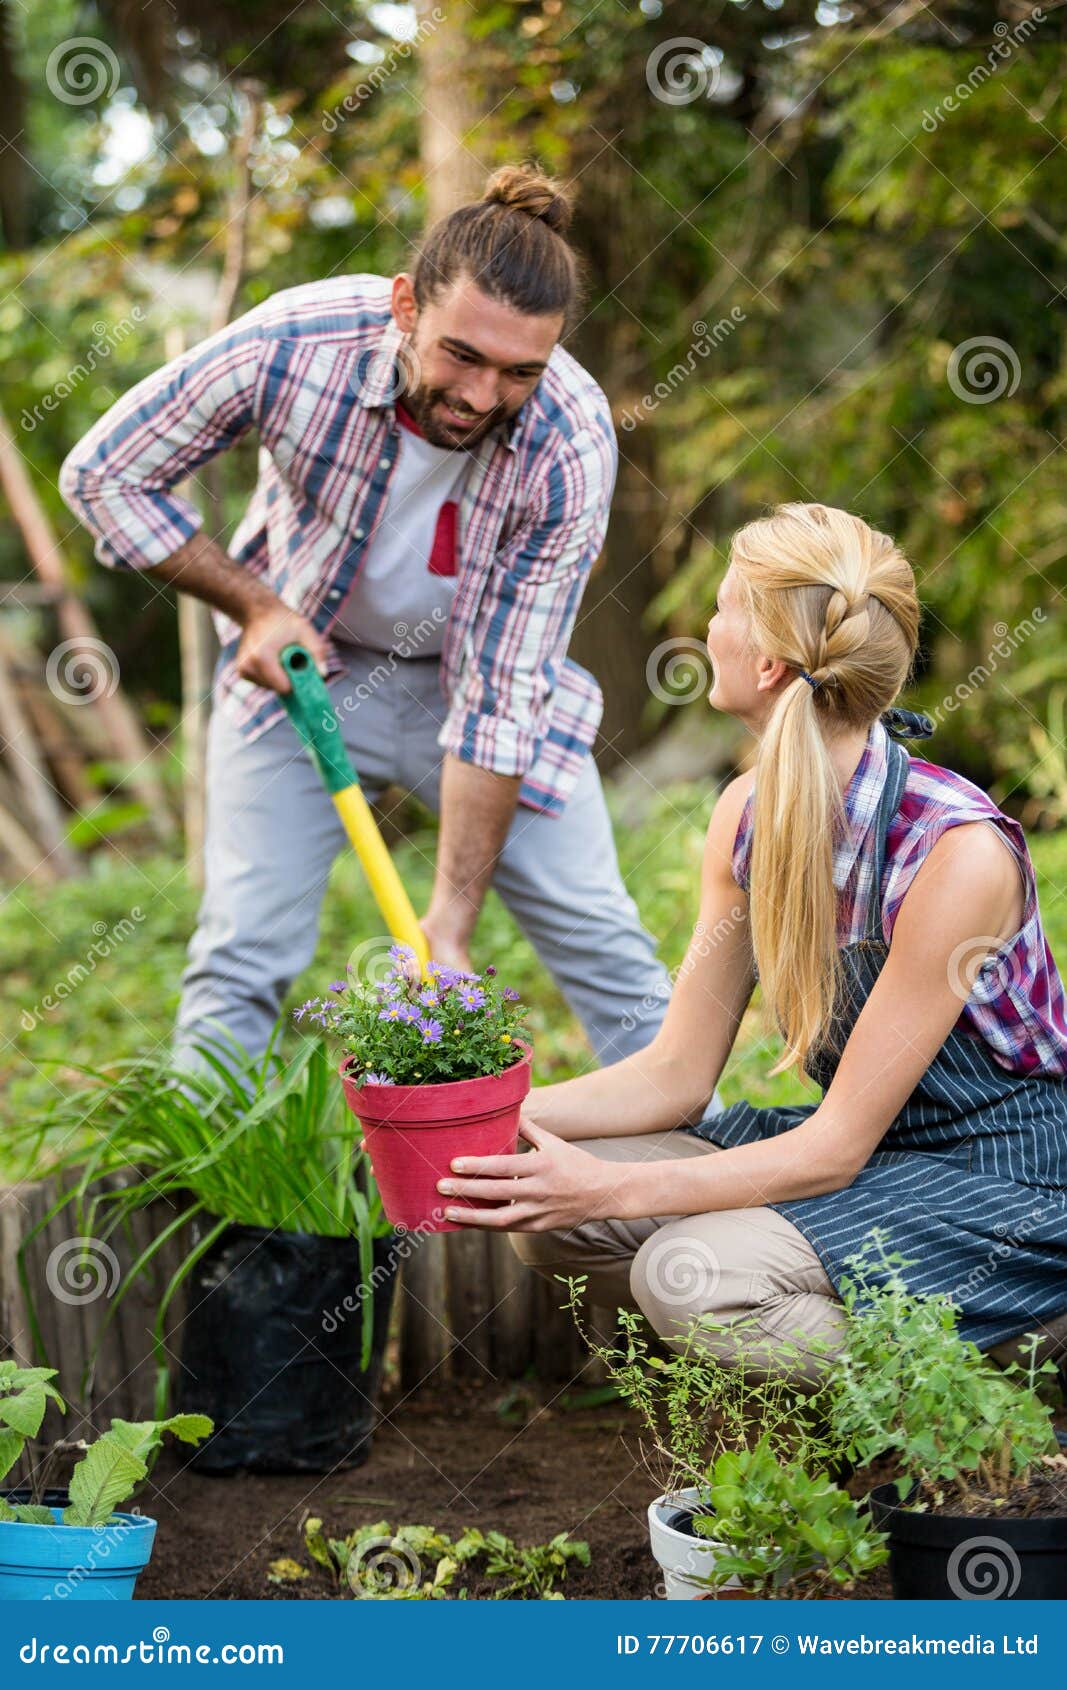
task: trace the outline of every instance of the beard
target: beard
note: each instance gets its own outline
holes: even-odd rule
[[[515,413],[502,404],[486,414],[472,412],[458,399],[452,400],[445,390],[423,385],[400,396],[401,402],[412,416],[427,440],[437,447],[448,449],[469,449],[478,444],[496,426]],[[468,428],[449,423],[442,413],[446,409],[452,409],[453,404],[462,416],[471,418]]]

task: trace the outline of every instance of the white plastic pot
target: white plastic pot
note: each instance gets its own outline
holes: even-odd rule
[[[668,1495],[660,1496],[648,1506],[648,1517],[652,1551],[663,1573],[666,1600],[688,1600],[709,1598],[713,1593],[704,1581],[725,1547],[711,1539],[696,1538],[671,1526],[668,1521],[680,1511],[697,1506],[700,1500],[697,1488],[693,1487]],[[734,1575],[722,1588],[728,1591],[741,1588],[739,1580]]]

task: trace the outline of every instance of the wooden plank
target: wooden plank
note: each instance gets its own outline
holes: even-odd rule
[[[458,1377],[490,1378],[490,1325],[492,1306],[488,1236],[474,1229],[446,1234],[447,1292],[448,1320],[452,1335],[451,1363],[453,1374]]]
[[[413,1390],[431,1378],[438,1383],[448,1372],[446,1362],[451,1346],[447,1299],[446,1234],[426,1234],[402,1264],[399,1292],[400,1307],[401,1385],[406,1390]]]
[[[517,1257],[507,1238],[489,1235],[489,1265],[493,1308],[489,1326],[491,1363],[494,1374],[501,1380],[521,1379],[534,1362],[534,1272]]]

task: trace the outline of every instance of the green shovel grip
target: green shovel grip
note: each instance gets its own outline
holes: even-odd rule
[[[346,751],[333,703],[326,686],[309,652],[300,644],[290,644],[280,652],[280,661],[290,680],[291,691],[283,696],[283,702],[297,732],[309,748],[328,792],[334,794],[358,783],[358,777]]]

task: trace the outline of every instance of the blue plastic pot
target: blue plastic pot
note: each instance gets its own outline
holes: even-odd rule
[[[115,1517],[119,1524],[85,1527],[60,1525],[66,1494],[48,1491],[45,1500],[57,1522],[55,1526],[0,1521],[0,1600],[121,1600],[132,1598],[137,1578],[151,1556],[157,1521],[137,1514],[119,1513]],[[28,1501],[25,1493],[7,1493],[7,1501]]]

